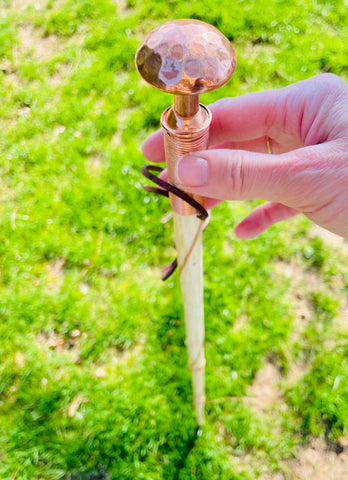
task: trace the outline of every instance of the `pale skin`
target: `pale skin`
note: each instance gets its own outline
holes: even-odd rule
[[[208,197],[207,207],[211,208],[222,200],[242,200],[261,199],[267,201],[254,209],[235,229],[235,234],[240,238],[250,238],[254,237],[275,223],[301,213],[317,224],[338,235],[348,238],[348,85],[336,75],[323,74],[281,89],[248,94],[240,97],[223,99],[209,106],[213,116],[210,133],[208,150],[185,155],[179,162],[176,174],[179,185],[186,191]],[[152,162],[164,162],[163,132],[159,130],[146,139],[142,149],[144,156]],[[271,149],[272,154],[268,153],[267,143]],[[167,178],[165,171],[161,176]]]

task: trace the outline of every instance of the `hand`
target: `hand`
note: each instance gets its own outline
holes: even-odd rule
[[[183,190],[208,197],[208,207],[212,206],[222,200],[264,199],[268,201],[257,207],[236,227],[235,234],[241,238],[252,238],[273,224],[301,212],[319,225],[337,234],[348,237],[348,85],[342,80],[333,74],[323,74],[278,90],[258,92],[235,98],[224,98],[210,106],[213,116],[210,132],[209,149],[183,156],[178,165],[177,175]],[[152,162],[164,162],[163,134],[158,130],[143,143],[143,155]],[[267,153],[269,147],[272,154]]]

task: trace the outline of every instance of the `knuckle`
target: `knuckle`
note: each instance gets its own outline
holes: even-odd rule
[[[244,169],[244,157],[241,152],[235,151],[229,160],[226,162],[224,171],[222,172],[227,182],[230,187],[232,195],[237,198],[239,198],[243,195],[244,189],[245,178]]]
[[[272,225],[276,220],[274,217],[273,210],[270,208],[265,207],[263,210],[262,210],[264,223],[268,226]]]
[[[331,73],[325,73],[318,75],[317,79],[323,87],[330,89],[340,89],[343,87],[347,88],[346,84],[340,77],[335,74]]]

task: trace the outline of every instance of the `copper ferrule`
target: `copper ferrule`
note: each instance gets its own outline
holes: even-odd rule
[[[177,167],[180,157],[185,154],[196,151],[204,150],[208,147],[209,129],[211,121],[211,113],[209,109],[202,104],[198,104],[198,109],[194,115],[190,116],[182,116],[176,112],[176,106],[182,103],[176,101],[174,105],[165,110],[161,118],[161,123],[165,133],[164,139],[165,141],[165,154],[169,181],[171,184],[181,188],[180,182],[177,176]],[[193,215],[197,213],[193,207],[175,195],[169,194],[170,202],[173,210],[182,215]],[[206,198],[196,195],[191,195],[195,200],[204,205]],[[195,99],[191,104],[194,105]]]

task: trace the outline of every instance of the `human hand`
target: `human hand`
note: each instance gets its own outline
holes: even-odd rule
[[[213,117],[210,129],[209,150],[184,155],[178,163],[176,177],[180,179],[180,185],[185,191],[208,197],[207,206],[211,207],[223,200],[241,200],[262,199],[268,201],[256,208],[236,227],[235,234],[241,238],[252,238],[273,224],[301,212],[314,222],[339,235],[348,237],[348,85],[342,80],[333,74],[322,74],[278,90],[252,93],[239,97],[222,99],[210,106]],[[143,144],[143,155],[152,162],[164,162],[163,132],[159,130],[150,136]],[[268,153],[268,145],[272,153]]]

